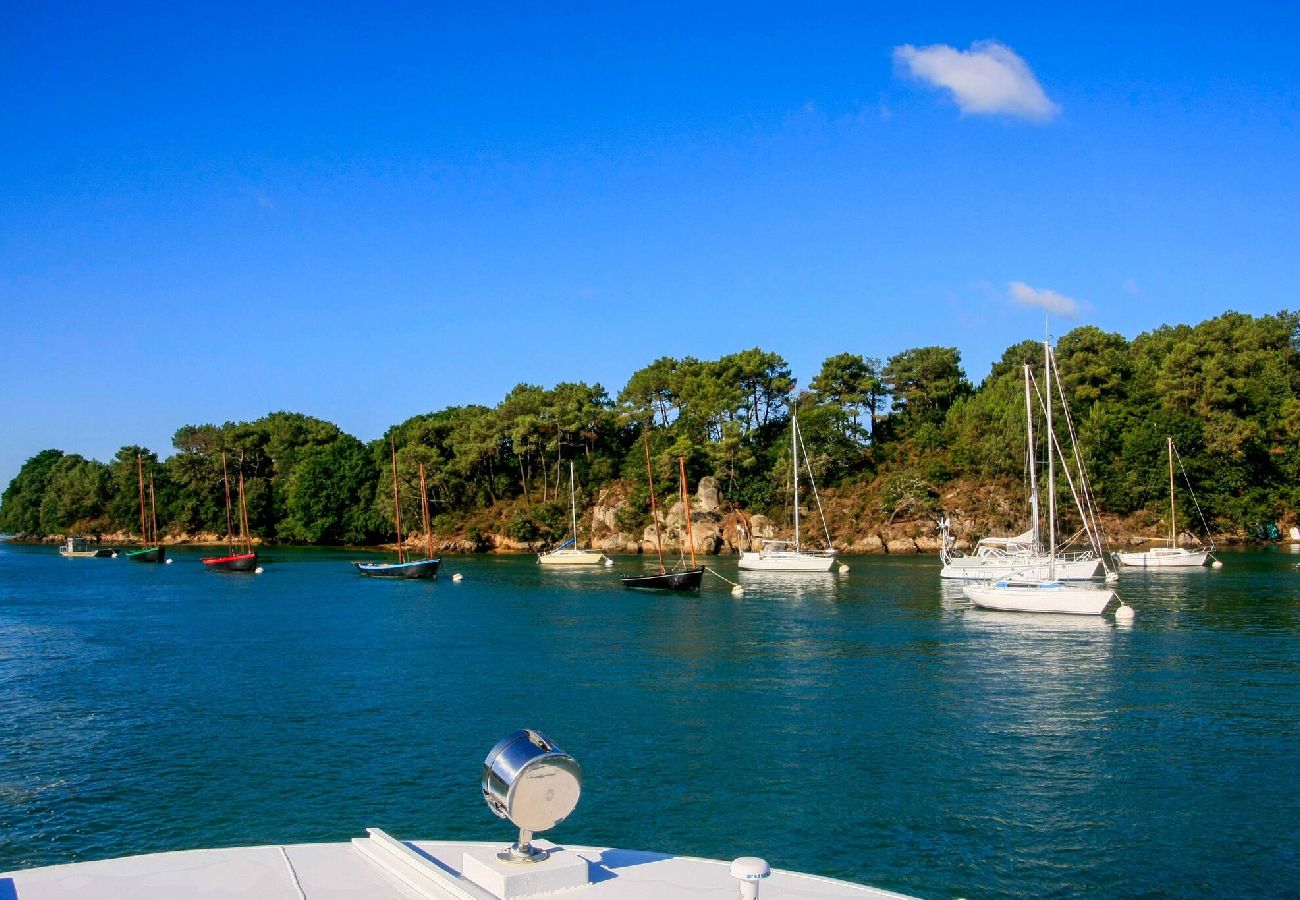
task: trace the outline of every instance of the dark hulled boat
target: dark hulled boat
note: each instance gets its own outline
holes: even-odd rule
[[[353,562],[361,574],[372,577],[396,579],[432,579],[436,577],[440,562],[440,558],[434,558],[407,562],[383,563]]]
[[[402,540],[400,496],[398,486],[397,461],[395,439],[390,437],[392,467],[393,471],[394,519],[396,532],[398,562],[391,563],[353,562],[360,574],[370,577],[401,580],[430,580],[436,578],[441,557],[434,558],[433,552],[424,464],[419,465],[421,505],[426,542],[426,559],[406,561]]]
[[[206,571],[253,573],[258,572],[258,555],[252,548],[245,495],[241,456],[239,475],[239,517],[240,527],[238,553],[235,543],[232,520],[232,509],[226,452],[223,449],[223,477],[226,505],[228,554],[224,556],[201,558]]]
[[[201,560],[207,571],[241,572],[254,572],[258,565],[258,557],[256,552],[252,552],[219,557],[205,558]]]
[[[704,566],[696,568],[636,576],[620,576],[624,588],[681,591],[700,590]]]

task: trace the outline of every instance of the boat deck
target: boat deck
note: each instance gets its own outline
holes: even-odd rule
[[[505,845],[417,841],[400,844],[379,832],[372,837],[351,842],[179,851],[63,865],[0,874],[0,898],[7,900],[104,900],[129,897],[138,900],[172,900],[179,897],[338,900],[346,898],[456,898],[460,900],[485,900],[497,896],[461,876],[466,851],[491,854]],[[549,894],[579,900],[602,898],[609,900],[735,900],[740,883],[730,875],[728,863],[645,852],[568,846],[564,852],[586,860],[589,884]],[[834,898],[898,898],[902,895],[839,881],[773,869],[771,876],[762,881],[759,896],[765,900],[830,900]],[[375,848],[366,846],[381,839],[391,846]]]

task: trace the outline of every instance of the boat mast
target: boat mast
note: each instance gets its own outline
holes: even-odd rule
[[[153,538],[151,543],[158,543],[158,531],[156,511],[156,504],[154,482],[153,476],[151,472],[149,484],[149,495],[152,523],[152,534]]]
[[[241,548],[244,553],[252,553],[251,534],[251,528],[249,524],[246,501],[245,483],[242,471],[242,459],[241,461],[238,487],[241,527],[240,538]]]
[[[799,504],[799,469],[798,446],[798,430],[797,415],[792,409],[792,441],[793,463],[792,475],[793,481],[795,544],[795,552],[801,552]]]
[[[687,487],[684,464],[684,457],[679,457],[679,473],[687,536],[690,552],[692,568],[696,568],[695,547]]]
[[[1044,341],[1045,354],[1046,404],[1046,435],[1048,446],[1048,520],[1049,542],[1049,581],[1055,581],[1056,543],[1055,514],[1056,510],[1055,483],[1055,473],[1053,445],[1052,390],[1054,375],[1052,365],[1050,338]]]
[[[574,475],[574,465],[572,460],[570,460],[570,466],[571,512],[571,521],[574,546],[575,551],[579,549],[578,533],[576,521],[576,499]]]
[[[390,436],[391,454],[392,461],[395,523],[396,532],[398,564],[405,562],[402,540],[401,528],[400,505],[398,490],[398,483],[397,464],[395,444],[395,437]]]
[[[1174,473],[1174,461],[1173,456],[1174,452],[1172,435],[1167,438],[1168,445],[1171,511],[1170,530],[1170,548],[1176,548],[1176,527],[1175,523],[1176,519],[1175,499],[1174,492],[1175,488]]]
[[[227,541],[229,554],[234,555],[234,537],[232,521],[232,512],[230,486],[228,475],[227,454],[224,448],[222,452],[223,470],[223,478],[227,525]],[[242,508],[242,490],[241,492],[241,510]]]
[[[137,459],[139,494],[140,517],[141,531],[141,541],[147,546],[149,542],[148,537],[148,532],[146,520],[144,483],[142,471],[142,459],[141,454],[137,453]]]
[[[654,524],[656,540],[656,545],[660,566],[661,574],[665,571],[657,509],[653,480],[648,439],[648,426],[643,432],[643,440],[645,451],[646,464],[652,510],[652,517]]]
[[[429,506],[427,496],[425,467],[422,461],[419,465],[419,470],[421,493],[421,502],[423,525],[426,537],[426,559],[433,559],[432,536],[430,526]]]
[[[1034,437],[1031,392],[1031,366],[1027,362],[1024,366],[1028,445],[1028,462],[1030,486],[1031,536],[1031,553],[1036,554],[1041,553],[1041,541],[1039,517],[1039,503],[1036,470],[1036,446]]]

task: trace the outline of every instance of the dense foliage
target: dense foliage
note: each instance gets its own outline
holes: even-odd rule
[[[571,381],[548,388],[520,383],[498,405],[453,407],[413,417],[367,445],[325,421],[281,411],[253,422],[182,426],[173,438],[175,452],[163,462],[146,448],[127,446],[106,464],[48,449],[30,459],[0,498],[0,531],[32,535],[139,530],[138,465],[155,484],[161,528],[171,533],[225,532],[222,452],[234,477],[242,473],[253,531],[266,540],[312,543],[361,543],[392,536],[391,446],[395,446],[405,521],[415,521],[420,465],[424,466],[437,531],[452,533],[478,512],[501,507],[502,530],[518,540],[552,540],[566,532],[568,461],[574,462],[585,503],[618,480],[632,501],[621,522],[630,529],[645,521],[646,484],[642,430],[647,429],[662,496],[676,491],[675,456],[685,456],[691,478],[715,475],[727,496],[756,512],[778,504],[790,479],[789,415],[796,408],[820,485],[846,489],[875,480],[906,494],[908,485],[926,485],[931,494],[955,479],[1012,483],[1023,473],[1023,364],[1041,365],[1042,345],[1027,341],[1009,348],[978,388],[968,382],[957,349],[923,346],[882,361],[847,352],[828,357],[806,391],[798,392],[788,364],[777,354],[756,348],[712,360],[660,358],[634,373],[614,399],[600,386]],[[1118,515],[1159,508],[1168,498],[1163,456],[1166,435],[1174,436],[1206,514],[1227,530],[1290,517],[1300,497],[1300,315],[1284,312],[1258,318],[1231,312],[1196,326],[1165,327],[1131,340],[1085,325],[1066,334],[1056,346],[1059,370],[1101,507]]]

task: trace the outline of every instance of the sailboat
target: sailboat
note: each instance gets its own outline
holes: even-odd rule
[[[799,501],[799,452],[802,442],[797,416],[792,411],[791,424],[791,437],[793,460],[792,474],[794,504],[794,542],[764,540],[760,551],[742,551],[738,565],[741,570],[788,572],[828,572],[836,563],[833,548],[822,551],[804,551],[802,547]],[[831,541],[819,498],[817,498],[818,507],[829,548]],[[805,452],[805,462],[816,498],[816,487],[812,480],[811,466],[807,462]]]
[[[432,535],[430,527],[425,468],[422,462],[419,467],[423,524],[426,540],[426,555],[425,559],[406,561],[401,530],[401,511],[396,458],[395,439],[391,439],[392,457],[394,506],[398,562],[391,563],[353,562],[360,574],[371,577],[395,579],[435,579],[441,559],[433,556]]]
[[[946,516],[939,520],[941,536],[941,579],[990,580],[1012,575],[1059,580],[1087,580],[1099,575],[1103,566],[1103,559],[1093,551],[1045,554],[1039,530],[1039,499],[1037,491],[1033,405],[1031,397],[1031,367],[1026,363],[1024,371],[1028,450],[1030,528],[1022,534],[1011,537],[984,537],[977,542],[974,552],[968,555],[956,550],[950,531],[950,523]]]
[[[1045,408],[1048,476],[1047,497],[1048,551],[1046,576],[1041,576],[1031,570],[1006,576],[994,581],[972,583],[963,586],[963,593],[978,607],[995,610],[1086,615],[1100,615],[1119,603],[1118,614],[1128,618],[1132,610],[1121,604],[1115,591],[1107,587],[1063,582],[1056,574],[1056,457],[1059,449],[1053,428],[1052,393],[1057,380],[1050,342],[1045,340]],[[1077,490],[1062,453],[1063,470],[1091,535],[1090,515],[1079,495],[1088,496],[1079,466],[1080,484]],[[1036,466],[1032,464],[1032,441],[1030,473],[1033,496],[1037,496]],[[1077,452],[1074,461],[1079,464]]]
[[[691,568],[668,571],[665,567],[649,449],[648,430],[643,432],[652,511],[659,564],[659,572],[645,575],[632,576],[624,575],[620,579],[624,587],[636,589],[652,589],[677,591],[698,590],[701,584],[704,567],[696,565],[689,501],[685,480],[684,459],[679,457],[679,468],[682,494],[691,561]]]
[[[1177,539],[1174,470],[1175,446],[1171,435],[1167,440],[1169,465],[1170,503],[1171,510],[1170,516],[1169,547],[1154,547],[1148,551],[1116,553],[1116,557],[1122,565],[1133,567],[1162,568],[1194,568],[1204,566],[1213,549],[1194,551],[1178,546]],[[1190,491],[1190,480],[1188,486]]]
[[[163,563],[166,558],[165,549],[158,543],[158,534],[154,485],[152,473],[149,480],[149,508],[151,516],[146,518],[145,490],[141,455],[137,453],[137,466],[139,490],[140,513],[142,548],[125,552],[130,561]]]
[[[576,501],[574,467],[571,459],[569,463],[570,475],[571,517],[572,537],[557,548],[538,555],[538,563],[544,566],[579,566],[600,564],[605,558],[603,554],[595,551],[578,549],[577,545],[578,533],[576,515]]]
[[[252,547],[245,495],[245,487],[241,464],[239,473],[238,494],[239,517],[240,523],[238,548],[236,548],[232,522],[232,505],[226,453],[223,449],[223,477],[226,507],[228,555],[216,557],[206,557],[201,560],[208,571],[253,572],[257,571],[258,557]]]

